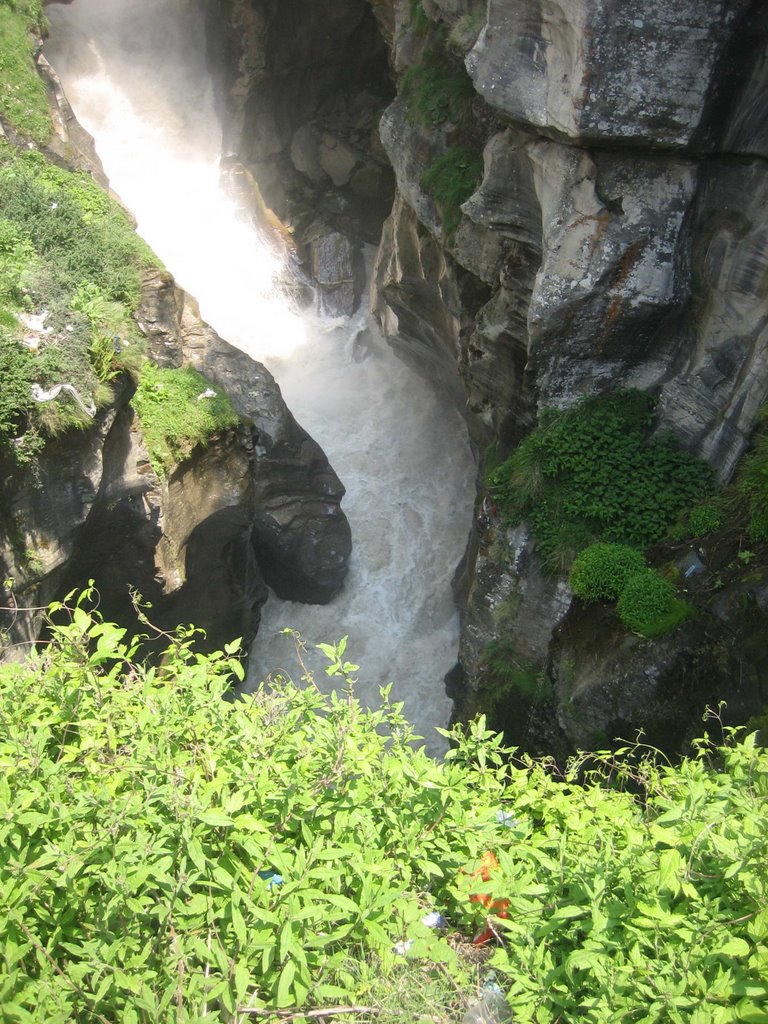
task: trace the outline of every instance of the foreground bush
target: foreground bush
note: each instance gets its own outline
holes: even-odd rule
[[[515,767],[501,753],[498,739],[474,723],[441,764],[417,748],[396,704],[366,712],[353,697],[352,665],[343,661],[345,644],[325,648],[342,692],[324,697],[308,678],[303,689],[284,682],[235,703],[224,699],[229,679],[242,673],[233,651],[208,657],[193,654],[188,635],[173,638],[162,668],[142,667],[136,642],[78,606],[65,615],[47,648],[27,664],[1,666],[0,859],[0,1004],[4,1021],[62,1024],[69,1021],[159,1024],[250,1020],[245,1010],[355,1002],[372,961],[384,977],[411,964],[467,982],[451,943],[420,923],[426,910],[440,910],[456,936],[470,937],[485,925],[483,904],[470,896],[509,900],[507,920],[493,922],[500,942],[492,960],[518,1021],[689,1021],[694,1023],[765,1020],[768,954],[768,835],[763,814],[768,793],[768,754],[747,741],[698,755],[673,769],[625,755],[596,762],[593,771],[557,781],[541,762]],[[486,883],[475,874],[487,850],[499,861]],[[410,940],[406,960],[392,952],[395,944]]]

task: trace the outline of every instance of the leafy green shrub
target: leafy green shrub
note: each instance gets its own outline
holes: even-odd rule
[[[707,504],[699,506],[691,510],[688,516],[687,526],[689,535],[695,537],[702,537],[719,529],[722,523],[722,517],[720,511],[712,505]]]
[[[220,391],[211,396],[204,396],[210,389],[209,382],[200,374],[188,367],[176,369],[161,369],[147,362],[142,370],[138,387],[132,403],[141,422],[143,434],[155,472],[162,477],[178,463],[189,457],[197,445],[205,446],[213,435],[236,426],[240,421],[227,396]]]
[[[0,5],[0,116],[21,134],[40,144],[45,144],[49,139],[52,128],[45,88],[37,72],[33,57],[35,43],[31,31],[40,29],[42,19],[41,5],[38,1],[23,3],[1,0]]]
[[[738,487],[741,493],[748,500],[750,517],[748,528],[750,539],[755,542],[768,541],[768,431],[765,427],[768,423],[768,405],[761,410],[758,433],[752,451],[744,458],[739,474]]]
[[[576,558],[570,571],[570,582],[573,592],[579,597],[592,601],[608,600],[613,602],[618,598],[630,576],[645,569],[645,559],[637,549],[614,543],[598,542],[583,550]]]
[[[462,61],[449,53],[440,45],[436,43],[425,50],[422,63],[410,67],[404,74],[401,85],[401,92],[405,99],[409,118],[427,127],[438,127],[447,123],[458,125],[466,123],[471,115],[472,102],[476,94],[471,80]]]
[[[622,622],[630,629],[647,637],[656,636],[668,631],[678,625],[689,616],[689,608],[685,603],[677,599],[674,584],[660,576],[655,570],[648,567],[629,576],[618,598],[617,611]]]
[[[442,218],[445,236],[452,235],[461,221],[461,204],[467,200],[475,190],[482,174],[483,168],[482,159],[471,149],[464,147],[455,147],[433,161],[421,176],[421,183],[426,192],[433,197]]]
[[[747,740],[715,751],[705,745],[678,766],[657,763],[637,748],[578,762],[559,780],[541,763],[512,764],[481,720],[453,734],[454,746],[440,763],[415,746],[398,704],[367,711],[358,704],[342,644],[328,648],[342,693],[324,696],[309,682],[302,690],[283,680],[235,703],[224,699],[231,677],[243,673],[234,649],[207,657],[193,653],[189,630],[172,637],[161,667],[144,666],[135,641],[80,606],[63,615],[48,644],[25,665],[0,665],[0,893],[0,988],[4,1020],[21,1024],[61,1024],[79,1020],[150,1024],[196,1024],[251,1019],[247,1011],[367,1003],[372,963],[381,977],[396,979],[413,963],[428,977],[433,964],[465,985],[461,964],[447,942],[420,923],[425,910],[437,910],[466,939],[485,926],[485,910],[469,896],[479,891],[479,859],[491,849],[499,862],[480,892],[509,902],[507,919],[494,922],[503,940],[491,960],[517,1021],[529,1024],[582,1019],[598,1024],[637,1020],[710,1024],[761,1019],[768,996],[768,836],[763,821],[768,792],[768,753]],[[411,940],[407,958],[394,955],[393,944]]]
[[[606,397],[587,399],[566,411],[545,410],[538,426],[491,476],[491,492],[503,513],[512,521],[529,518],[538,550],[548,571],[564,571],[580,550],[597,539],[642,548],[661,540],[682,511],[713,489],[712,472],[705,463],[678,449],[670,437],[647,440],[652,421],[653,401],[643,393],[622,391]]]

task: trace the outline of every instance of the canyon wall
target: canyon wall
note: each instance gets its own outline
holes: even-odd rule
[[[370,34],[370,13],[377,22],[396,93],[380,118],[380,138],[397,182],[395,198],[381,234],[371,302],[395,349],[460,404],[479,453],[491,444],[501,459],[536,425],[541,409],[569,407],[583,397],[634,387],[655,396],[659,430],[671,430],[680,445],[710,462],[722,482],[730,481],[768,395],[768,225],[766,213],[768,113],[759,100],[768,64],[768,25],[756,0],[683,0],[675,5],[614,0],[383,0],[335,5],[333,20],[315,4],[221,0],[228,64],[226,80],[235,154],[253,169],[268,202],[291,220],[296,197],[317,207],[350,211],[342,230],[355,237],[353,204],[343,202],[348,185],[321,173],[325,141],[308,157],[304,141],[322,136],[324,109],[329,135],[352,90],[385,92],[381,49]],[[706,569],[697,586],[702,615],[655,642],[626,633],[611,610],[574,602],[566,579],[543,573],[528,530],[496,517],[480,486],[477,527],[455,582],[465,619],[458,665],[447,681],[460,719],[484,709],[512,740],[531,749],[564,751],[640,726],[671,748],[689,734],[705,705],[726,696],[736,721],[765,703],[767,578],[762,547],[748,581],[733,569],[734,544],[699,546]],[[462,172],[477,166],[474,184],[452,203],[428,179],[436,167]],[[488,651],[501,645],[520,685],[503,685],[489,668]],[[650,554],[674,569],[692,550],[679,543]],[[328,60],[316,92],[306,87],[306,71]],[[289,53],[275,45],[288,25],[297,26]],[[365,159],[381,166],[375,139]]]

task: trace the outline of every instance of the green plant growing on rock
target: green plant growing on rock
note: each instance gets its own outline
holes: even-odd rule
[[[34,404],[31,395],[31,385],[34,379],[35,367],[34,357],[23,345],[4,328],[0,326],[0,430],[0,454],[16,465],[24,465],[30,461],[43,444],[38,432],[29,429]]]
[[[516,693],[536,702],[544,702],[552,696],[552,686],[544,671],[529,661],[521,660],[519,653],[510,641],[502,639],[488,642],[483,653],[483,665],[492,685],[488,690],[487,701],[493,704],[504,701],[509,691]]]
[[[491,494],[509,521],[530,520],[536,546],[547,571],[564,572],[581,549],[598,540],[644,548],[661,540],[683,511],[713,490],[713,474],[706,464],[678,448],[671,437],[648,438],[653,419],[653,400],[641,392],[619,392],[603,397],[585,399],[569,410],[548,410],[543,413],[538,427],[524,440],[510,458],[491,475]]]
[[[768,541],[768,405],[761,410],[758,422],[758,429],[752,450],[744,459],[738,477],[738,489],[748,503],[749,515],[748,533],[752,542]]]
[[[162,478],[178,463],[189,457],[197,446],[206,446],[213,436],[238,426],[240,419],[229,399],[223,392],[212,389],[206,378],[191,368],[161,369],[148,362],[143,367],[137,390],[131,402],[139,418],[153,469]]]
[[[674,584],[661,576],[649,566],[629,576],[618,598],[617,612],[622,622],[631,630],[649,639],[670,631],[690,617],[692,610],[687,603],[677,598]]]
[[[447,237],[454,233],[461,220],[461,204],[467,200],[475,190],[481,177],[483,169],[482,159],[472,150],[466,147],[455,147],[433,161],[421,176],[421,184],[424,189],[434,200],[442,219],[444,233]]]
[[[427,127],[434,128],[449,124],[460,125],[467,123],[471,115],[472,102],[476,94],[471,80],[462,61],[446,51],[442,43],[437,42],[425,49],[422,62],[409,68],[404,74],[401,85],[401,92],[405,99],[409,118]]]
[[[19,2],[12,0],[1,0],[0,5],[0,115],[13,129],[42,146],[49,140],[52,128],[45,87],[37,72],[34,61],[35,39],[33,34],[41,30],[43,22],[41,4],[38,0]]]
[[[430,25],[430,21],[420,0],[415,0],[411,5],[411,30],[418,36],[425,36],[428,32]]]
[[[688,516],[687,523],[687,533],[693,537],[702,537],[714,532],[722,526],[722,514],[716,507],[710,504],[704,504],[692,509]]]
[[[644,570],[646,566],[645,560],[641,552],[628,546],[614,543],[598,542],[581,551],[575,559],[570,572],[570,585],[575,595],[589,601],[614,601],[619,598],[630,576]]]

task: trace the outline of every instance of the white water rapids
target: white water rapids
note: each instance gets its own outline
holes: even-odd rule
[[[137,218],[139,230],[183,287],[198,299],[203,316],[220,335],[269,366],[296,418],[322,446],[347,490],[343,505],[352,529],[354,549],[345,591],[328,606],[306,606],[269,599],[251,658],[251,678],[257,680],[281,666],[296,676],[291,642],[278,632],[284,625],[300,631],[310,646],[349,634],[347,656],[361,665],[357,694],[367,703],[377,704],[379,686],[394,680],[393,698],[405,701],[405,711],[434,752],[443,747],[432,726],[445,725],[451,710],[442,679],[455,660],[459,623],[450,592],[450,579],[467,541],[474,493],[474,468],[462,420],[380,342],[364,361],[352,359],[352,340],[367,318],[363,312],[352,322],[329,322],[291,308],[274,282],[282,269],[274,249],[238,213],[219,185],[221,127],[215,114],[201,14],[193,0],[77,0],[69,6],[48,7],[52,29],[45,53],[59,75],[78,119],[93,136],[112,187]]]

